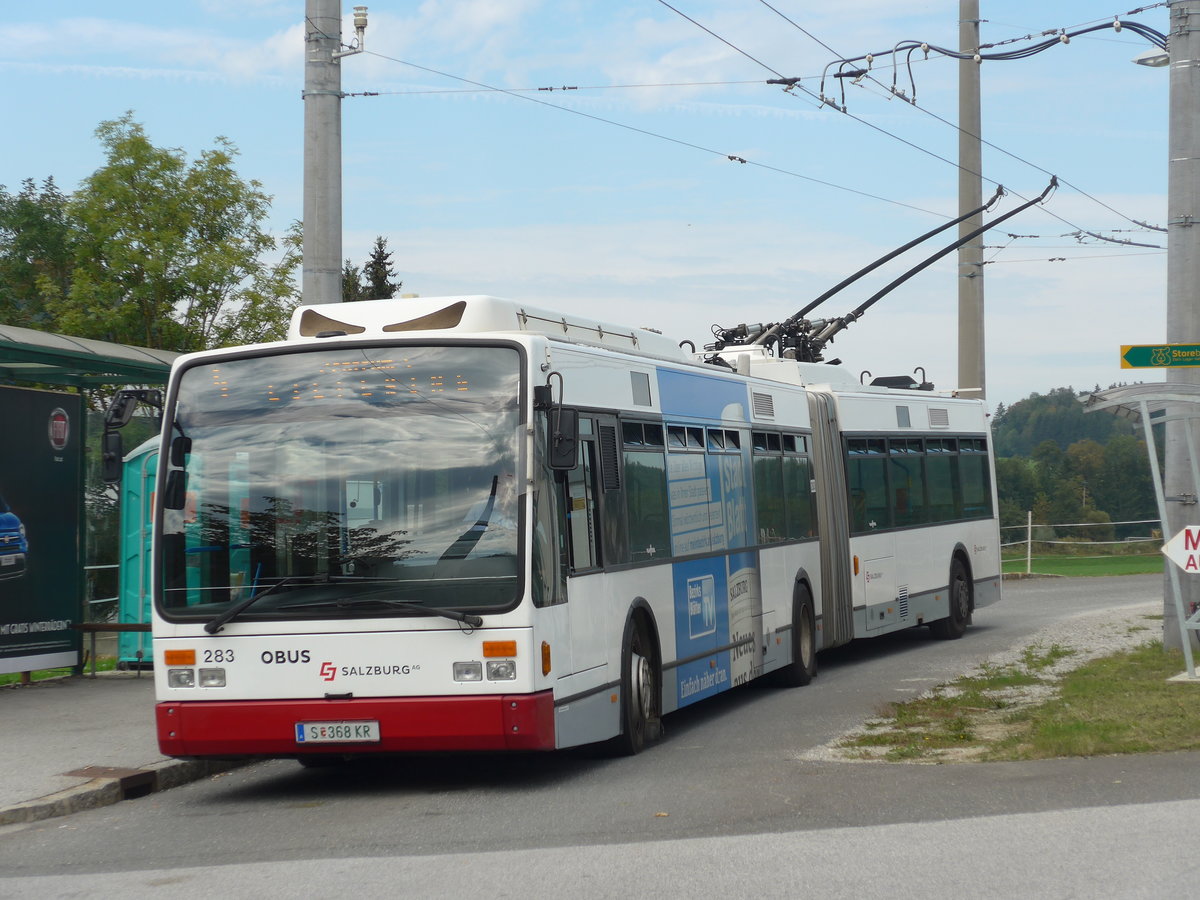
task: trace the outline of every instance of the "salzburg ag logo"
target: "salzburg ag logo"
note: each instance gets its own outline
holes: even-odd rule
[[[332,682],[336,675],[336,666],[330,662],[323,662],[320,667],[320,675],[324,681]]]

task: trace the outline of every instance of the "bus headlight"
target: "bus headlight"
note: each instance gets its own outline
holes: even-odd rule
[[[487,677],[489,681],[516,680],[516,664],[514,660],[489,660],[487,663]]]
[[[455,662],[453,665],[453,677],[456,682],[477,682],[482,681],[482,666],[480,662],[476,661],[470,662]]]
[[[226,687],[226,673],[224,668],[201,668],[199,671],[199,682],[201,687]]]
[[[191,688],[195,686],[195,670],[190,668],[172,668],[167,671],[168,686],[174,688]]]

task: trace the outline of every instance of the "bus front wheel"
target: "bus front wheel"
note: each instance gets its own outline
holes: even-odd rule
[[[949,614],[946,618],[935,621],[930,625],[934,638],[946,640],[958,639],[962,637],[970,620],[972,601],[972,584],[965,567],[960,559],[956,558],[951,562],[949,589]]]
[[[621,718],[622,732],[612,741],[612,749],[619,755],[633,755],[639,753],[649,741],[659,736],[661,730],[660,717],[661,681],[655,650],[647,624],[637,615],[628,622],[623,642],[621,694]]]

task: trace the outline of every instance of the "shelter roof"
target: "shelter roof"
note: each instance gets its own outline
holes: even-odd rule
[[[1200,384],[1173,382],[1158,383],[1143,383],[1111,388],[1095,392],[1080,398],[1087,412],[1106,410],[1116,415],[1136,421],[1140,421],[1144,408],[1152,423],[1179,418],[1200,418]]]
[[[166,382],[171,363],[179,354],[173,352],[55,334],[22,327],[0,325],[0,383],[36,383],[80,387],[125,383],[144,384],[161,384]]]

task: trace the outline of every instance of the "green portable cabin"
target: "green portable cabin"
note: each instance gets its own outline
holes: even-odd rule
[[[155,436],[131,451],[124,459],[120,495],[120,563],[118,579],[118,622],[123,623],[149,623],[151,619],[151,571],[152,501],[159,451],[159,437]],[[151,635],[147,632],[120,632],[118,639],[118,664],[119,668],[148,667],[152,664]]]

